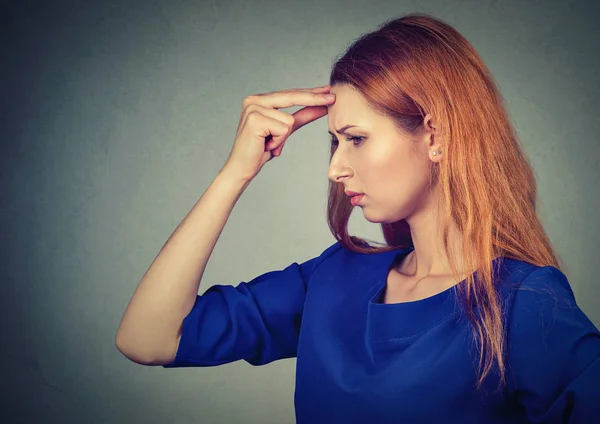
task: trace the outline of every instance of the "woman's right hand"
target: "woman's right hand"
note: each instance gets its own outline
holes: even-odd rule
[[[335,98],[331,99],[325,98],[325,94],[329,94],[330,86],[307,89],[292,89],[248,96],[243,100],[240,120],[235,140],[229,156],[223,168],[249,180],[253,179],[260,171],[265,163],[275,156],[279,156],[288,137],[295,131],[308,123],[316,120],[327,114],[327,106],[335,103]],[[306,107],[297,111],[293,115],[283,112],[277,109],[301,105]]]

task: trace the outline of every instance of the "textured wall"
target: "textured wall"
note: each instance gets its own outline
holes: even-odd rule
[[[2,294],[0,301],[1,422],[153,423],[172,422],[233,423],[293,423],[294,360],[290,359],[255,368],[241,361],[216,368],[170,370],[136,365],[121,355],[114,346],[116,330],[133,290],[172,231],[202,194],[227,158],[236,131],[242,98],[254,93],[326,84],[331,62],[352,40],[394,15],[425,11],[450,22],[472,42],[494,74],[538,179],[540,215],[564,265],[580,306],[598,327],[600,323],[600,285],[596,276],[599,247],[598,209],[600,109],[598,3],[593,1],[328,1],[38,1],[2,1],[0,20],[2,107],[0,122],[0,218]],[[214,284],[234,284],[315,256],[334,241],[325,222],[329,138],[324,118],[293,134],[281,157],[268,163],[239,200],[205,270],[201,291]],[[357,208],[350,225],[355,234],[382,241],[378,226],[365,221]]]

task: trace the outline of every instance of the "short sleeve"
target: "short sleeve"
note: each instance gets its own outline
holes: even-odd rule
[[[303,310],[309,281],[316,269],[327,257],[340,248],[339,241],[326,249],[318,256],[299,264],[295,262],[281,270],[271,271],[258,276],[248,282],[242,282],[236,286],[228,285],[215,285],[208,288],[204,294],[197,296],[191,311],[183,320],[182,333],[176,356],[170,364],[163,365],[164,368],[213,366],[236,361],[242,359],[253,365],[262,365],[275,360],[296,356],[298,340]]]
[[[600,334],[598,330],[576,303],[572,289],[565,275],[558,269],[552,266],[539,267],[525,278],[520,287],[515,293],[507,336],[508,361],[507,386],[510,394],[521,406],[530,422],[541,423],[583,423],[600,422]]]

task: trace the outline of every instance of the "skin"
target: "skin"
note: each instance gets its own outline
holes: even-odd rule
[[[421,133],[415,138],[402,133],[395,127],[392,119],[371,110],[363,96],[353,87],[345,85],[333,85],[330,91],[336,95],[335,103],[327,106],[329,131],[338,141],[338,147],[331,160],[328,175],[329,180],[343,184],[345,190],[365,194],[360,203],[365,219],[373,223],[389,223],[405,219],[410,226],[414,249],[403,261],[392,268],[390,276],[391,289],[399,296],[426,297],[442,291],[458,282],[451,279],[451,271],[441,238],[442,230],[435,220],[433,214],[434,197],[439,195],[437,188],[428,191],[430,167],[443,159],[443,144],[435,130],[435,123],[429,114],[424,118]],[[460,252],[460,235],[457,229],[451,225],[450,234],[450,244],[456,252]],[[347,125],[357,125],[341,134],[336,131]],[[349,137],[365,137],[361,140],[357,139],[348,141]],[[432,154],[442,148],[442,155]]]

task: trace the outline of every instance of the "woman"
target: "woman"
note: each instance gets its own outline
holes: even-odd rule
[[[536,185],[531,168],[521,149],[492,77],[469,42],[448,24],[427,15],[413,14],[389,21],[354,42],[333,67],[328,87],[296,89],[246,97],[236,137],[227,161],[211,185],[169,239],[137,287],[117,332],[117,347],[135,363],[168,367],[212,366],[243,359],[255,366],[284,358],[297,357],[295,404],[298,423],[454,422],[459,423],[556,422],[583,423],[600,421],[600,332],[577,306],[570,286],[536,214]],[[272,271],[236,286],[216,285],[197,295],[205,266],[236,201],[268,160],[281,155],[286,139],[299,128],[326,115],[332,137],[329,179],[328,223],[337,241],[311,260]],[[376,247],[346,232],[353,206],[360,206],[367,221],[381,223],[387,246]],[[279,109],[298,105],[307,106],[290,116]]]

